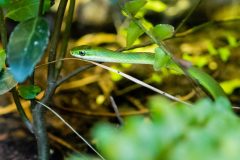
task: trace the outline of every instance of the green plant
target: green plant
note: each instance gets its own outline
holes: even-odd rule
[[[167,160],[177,160],[181,159],[190,160],[194,159],[201,160],[220,159],[224,160],[226,159],[233,160],[237,159],[240,155],[238,151],[238,147],[240,143],[239,137],[240,133],[239,118],[231,111],[231,106],[225,98],[219,98],[214,102],[209,99],[200,100],[194,104],[191,108],[183,104],[173,104],[169,101],[158,96],[150,97],[148,105],[150,109],[150,117],[146,117],[140,116],[128,118],[124,121],[124,125],[119,128],[113,125],[105,123],[103,124],[98,124],[93,130],[93,138],[94,136],[98,148],[106,159],[117,160],[147,160],[145,159],[154,160],[162,159]]]

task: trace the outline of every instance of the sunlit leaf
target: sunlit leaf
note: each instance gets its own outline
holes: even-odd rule
[[[12,75],[9,71],[10,70],[3,70],[5,71],[1,71],[0,74],[0,95],[1,95],[9,91],[14,87],[18,84],[17,83],[14,79]]]
[[[132,21],[131,21],[128,28],[127,29],[127,47],[130,47],[139,37],[140,36],[144,33],[140,27]]]
[[[233,79],[231,80],[226,81],[220,83],[222,84],[220,84],[223,89],[224,90],[226,94],[232,94],[232,93],[235,89],[240,88],[240,79]]]
[[[18,91],[20,96],[25,99],[33,99],[38,95],[36,94],[40,93],[41,89],[39,86],[34,85],[30,85],[26,86],[27,85],[22,85],[18,87]]]
[[[152,34],[160,41],[165,39],[168,38],[169,38],[173,35],[174,31],[174,27],[168,24],[159,24],[157,25],[153,28],[151,30]]]
[[[49,34],[49,30],[47,22],[42,18],[36,18],[21,23],[15,28],[10,37],[8,45],[8,63],[11,69],[11,71],[15,79],[19,82],[23,82],[32,72],[35,66],[42,56],[47,45],[48,41]]]
[[[156,1],[152,0],[154,1],[148,1],[147,3],[144,7],[147,9],[152,10],[156,12],[161,12],[165,10],[166,10],[167,6],[162,2],[160,1]]]
[[[125,11],[127,11],[127,13],[129,13],[134,16],[146,3],[148,1],[144,0],[132,0],[128,2],[127,2],[124,7]]]
[[[228,36],[227,37],[228,42],[231,47],[236,47],[240,44],[239,43],[236,37],[230,35]]]
[[[212,55],[216,55],[218,53],[216,48],[214,46],[213,42],[209,41],[207,41],[207,46],[208,52]]]
[[[229,49],[230,48],[224,47],[222,47],[218,49],[221,59],[225,62],[227,61],[231,53]]]
[[[2,70],[5,65],[6,55],[4,50],[0,50],[0,72]]]
[[[38,13],[39,1],[40,0],[11,0],[9,4],[7,5],[6,10],[7,8],[6,17],[7,17],[16,21],[24,21],[31,18],[36,17]],[[51,6],[51,0],[44,0],[44,12],[48,10]]]

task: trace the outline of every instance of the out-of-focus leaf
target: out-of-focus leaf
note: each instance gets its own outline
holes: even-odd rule
[[[160,41],[165,39],[168,38],[169,38],[173,35],[174,31],[174,27],[168,24],[159,24],[157,25],[153,28],[151,30],[152,34]]]
[[[6,55],[4,50],[0,50],[0,72],[2,70],[5,65]]]
[[[42,56],[47,45],[48,41],[49,34],[49,30],[47,22],[42,18],[36,18],[21,23],[15,28],[10,37],[8,45],[8,63],[11,69],[11,71],[15,79],[19,82],[23,82],[32,72],[35,66]]]
[[[87,155],[79,153],[71,153],[67,155],[66,156],[64,159],[65,160],[101,160],[99,158]]]
[[[181,159],[188,160],[208,160],[217,158],[218,159],[227,159],[234,160],[240,156],[238,150],[240,143],[240,135],[239,118],[232,112],[230,104],[227,99],[220,97],[213,102],[209,99],[200,100],[191,107],[181,104],[174,104],[159,96],[155,96],[149,99],[149,104],[151,117],[136,117],[126,118],[124,125],[119,128],[113,125],[107,124],[100,124],[93,130],[93,134],[97,143],[97,145],[102,154],[106,159],[117,160],[144,160],[148,159],[155,160],[161,159],[168,160],[177,160]]]
[[[130,1],[126,3],[125,2],[124,9],[124,10],[128,12],[129,13],[134,16],[146,3],[148,1],[144,0],[132,0]]]
[[[9,4],[10,2],[10,0],[0,0],[0,7],[3,6],[3,7]]]
[[[35,85],[31,85],[25,86],[26,85],[22,85],[18,87],[18,91],[20,96],[25,99],[34,99],[37,95],[37,94],[41,92],[41,88],[40,87]]]
[[[39,0],[11,0],[9,4],[7,5],[6,10],[7,8],[6,17],[7,17],[16,21],[24,21],[31,18],[36,17],[38,14]],[[51,0],[44,0],[44,8],[43,12],[47,11],[51,6]]]
[[[222,47],[218,49],[221,59],[225,62],[227,61],[231,53],[230,52],[229,48],[225,47]]]
[[[12,75],[9,71],[10,70],[4,70],[0,72],[0,95],[1,95],[9,91],[14,87],[18,84],[17,83],[14,79]]]
[[[156,12],[161,12],[165,10],[166,10],[167,6],[162,2],[161,1],[157,1],[153,0],[154,1],[148,1],[144,7],[147,9],[152,10]]]
[[[236,37],[229,35],[228,37],[227,35],[227,40],[230,46],[232,47],[236,47],[240,44],[239,43]]]
[[[224,90],[226,94],[231,94],[236,88],[240,88],[240,79],[238,78],[239,79],[234,79],[227,81],[221,82],[221,84],[220,84],[223,89]]]
[[[130,47],[137,39],[138,38],[144,33],[140,27],[132,21],[131,21],[128,28],[127,29],[127,47]]]
[[[215,49],[214,45],[212,41],[208,41],[207,43],[207,47],[208,51],[211,55],[216,55],[218,53],[216,47]]]

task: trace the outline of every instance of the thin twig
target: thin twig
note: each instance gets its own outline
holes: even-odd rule
[[[183,101],[169,94],[154,87],[136,78],[119,71],[112,68],[106,66],[102,64],[96,62],[84,60],[85,61],[96,65],[100,67],[110,71],[118,74],[130,80],[131,81],[132,81],[141,85],[147,88],[164,96],[172,100],[188,105],[192,105],[190,103]]]
[[[91,65],[86,65],[82,67],[80,67],[70,73],[61,79],[59,79],[56,83],[56,87],[57,87],[71,78],[75,76],[81,72],[85,71],[86,70],[95,66],[96,65],[89,64]]]
[[[120,113],[114,99],[112,96],[110,96],[110,100],[114,111],[116,114],[116,116],[120,124],[123,125],[123,120],[120,115]]]
[[[43,103],[39,101],[35,101],[40,104],[49,110],[55,115],[68,127],[84,142],[85,142],[87,146],[93,150],[101,159],[105,160],[105,159],[92,145],[86,140],[68,123],[56,112],[52,109]]]
[[[199,5],[201,2],[201,0],[198,0],[194,6],[192,7],[191,8],[191,9],[186,16],[180,23],[175,30],[174,35],[173,33],[173,37],[181,28],[189,18]]]
[[[107,112],[94,112],[85,110],[73,109],[60,107],[58,106],[59,109],[69,112],[74,113],[80,114],[85,116],[89,116],[104,117],[116,117],[116,114],[115,113]],[[149,114],[149,110],[147,109],[141,109],[143,110],[135,111],[131,111],[121,112],[118,114],[122,117],[128,116],[141,115]]]
[[[22,120],[28,129],[31,133],[34,133],[33,127],[31,123],[27,117],[25,112],[22,106],[19,98],[18,93],[15,87],[11,90],[12,95],[18,111]]]

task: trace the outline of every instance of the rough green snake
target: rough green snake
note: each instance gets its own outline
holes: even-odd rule
[[[85,45],[84,46],[74,47],[70,52],[72,56],[85,60],[88,60],[98,62],[124,63],[137,64],[148,64],[153,65],[154,70],[159,70],[163,67],[167,67],[169,65],[174,63],[170,56],[167,54],[165,50],[161,48],[157,48],[155,49],[155,53],[137,52],[119,52],[106,49],[98,47],[93,47]],[[218,97],[226,97],[225,93],[218,83],[211,76],[197,68],[193,66],[190,66],[185,69],[185,73],[186,73],[195,81],[200,84],[201,87],[206,91],[207,91],[210,96],[215,99]]]

